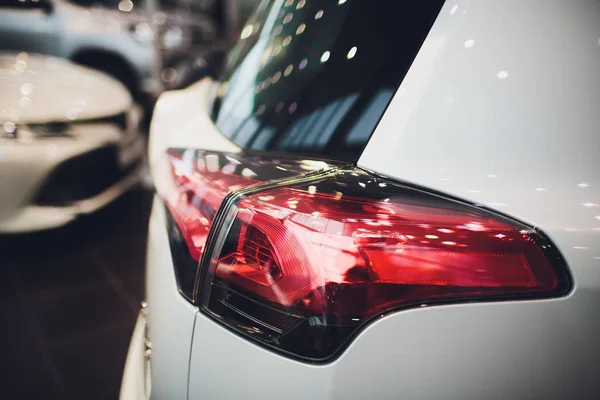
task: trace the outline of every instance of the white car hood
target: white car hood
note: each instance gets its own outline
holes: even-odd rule
[[[37,123],[92,119],[118,114],[132,106],[132,99],[126,88],[119,82],[103,73],[76,65],[66,60],[39,55],[15,54],[0,53],[0,123],[7,121],[18,123]]]

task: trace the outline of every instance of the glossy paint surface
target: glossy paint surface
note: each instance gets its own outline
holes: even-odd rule
[[[569,297],[551,302],[540,301],[529,304],[500,304],[456,307],[393,315],[372,327],[355,343],[353,350],[361,347],[361,340],[370,341],[373,350],[348,351],[348,359],[390,360],[388,350],[415,366],[410,376],[431,376],[446,379],[453,397],[524,397],[531,398],[580,396],[595,399],[600,389],[589,372],[600,350],[593,337],[599,333],[600,273],[600,115],[597,111],[600,107],[600,3],[591,1],[447,2],[404,81],[362,155],[358,164],[377,172],[488,206],[539,227],[552,239],[565,258],[573,276],[575,288]],[[402,380],[399,385],[426,398],[442,388],[426,385],[425,379]],[[403,332],[401,338],[416,346],[391,346],[386,351],[377,345],[391,332]],[[460,359],[460,368],[450,368],[449,359]]]
[[[146,373],[146,358],[145,353],[146,347],[144,341],[145,337],[146,323],[145,317],[140,314],[136,322],[127,356],[121,385],[119,398],[123,400],[142,400],[147,398]]]
[[[169,148],[185,148],[211,150],[229,152],[240,152],[240,147],[234,144],[222,135],[215,127],[209,116],[209,110],[214,94],[215,84],[209,79],[205,79],[183,90],[165,92],[159,98],[155,107],[152,119],[148,149],[150,166],[154,168]]]
[[[130,107],[132,99],[122,84],[106,75],[95,70],[79,66],[64,59],[24,53],[0,53],[0,122],[27,123],[64,122],[97,118],[114,115]]]
[[[146,292],[148,308],[148,337],[152,344],[151,372],[152,396],[157,399],[186,399],[191,344],[195,319],[198,313],[197,308],[192,305],[179,294],[170,253],[166,227],[166,219],[164,207],[159,198],[155,197],[150,221],[147,254],[147,265]],[[127,378],[136,381],[135,377],[130,376]]]

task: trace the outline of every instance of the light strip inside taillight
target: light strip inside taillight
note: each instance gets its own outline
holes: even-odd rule
[[[355,333],[374,317],[396,309],[440,303],[561,296],[570,289],[570,281],[564,262],[549,241],[531,227],[475,206],[442,197],[376,177],[359,169],[341,169],[334,175],[299,184],[283,185],[241,197],[230,212],[233,223],[218,242],[223,245],[216,249],[201,293],[204,310],[233,329],[276,350],[304,359],[320,361],[332,358]]]

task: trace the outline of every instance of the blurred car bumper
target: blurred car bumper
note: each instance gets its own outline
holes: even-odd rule
[[[142,309],[138,317],[134,330],[126,359],[120,391],[120,399],[125,400],[141,400],[148,399],[150,394],[150,366],[151,346],[148,341],[146,334],[147,327],[145,309]]]
[[[16,139],[0,141],[0,232],[9,233],[42,230],[62,226],[83,214],[94,212],[114,200],[138,182],[142,176],[143,168],[142,160],[145,152],[145,138],[138,133],[139,110],[127,112],[127,119],[132,118],[131,122],[120,125],[112,121],[92,121],[73,124],[69,130],[69,134],[61,137],[44,137],[24,143]]]

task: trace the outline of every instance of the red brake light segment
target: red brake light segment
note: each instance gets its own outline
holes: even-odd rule
[[[491,299],[512,299],[560,295],[569,289],[569,279],[564,265],[551,245],[530,227],[475,207],[382,180],[358,170],[350,170],[311,183],[272,189],[244,197],[237,203],[234,222],[209,272],[206,305],[207,311],[232,327],[279,350],[305,359],[322,360],[331,356],[365,321],[390,309],[446,301],[456,302]]]
[[[249,176],[234,174],[229,170],[222,167],[217,154],[203,154],[199,156],[197,151],[188,151],[169,150],[166,154],[169,172],[171,176],[163,181],[163,186],[158,189],[183,235],[192,258],[198,262],[205,245],[212,221],[225,196],[232,191],[254,184],[259,183]]]
[[[170,246],[180,291],[188,300],[193,301],[193,293],[199,261],[203,252],[214,219],[221,204],[229,193],[266,181],[294,177],[328,167],[326,163],[299,159],[284,162],[280,160],[241,153],[226,153],[187,149],[169,149],[166,153],[163,162],[153,169],[153,176],[158,193],[163,199],[168,210],[167,215]],[[257,261],[253,265],[261,265],[267,255],[263,254],[260,247],[262,242],[260,240],[254,244],[248,244],[245,250],[248,254],[248,259],[255,257]]]

